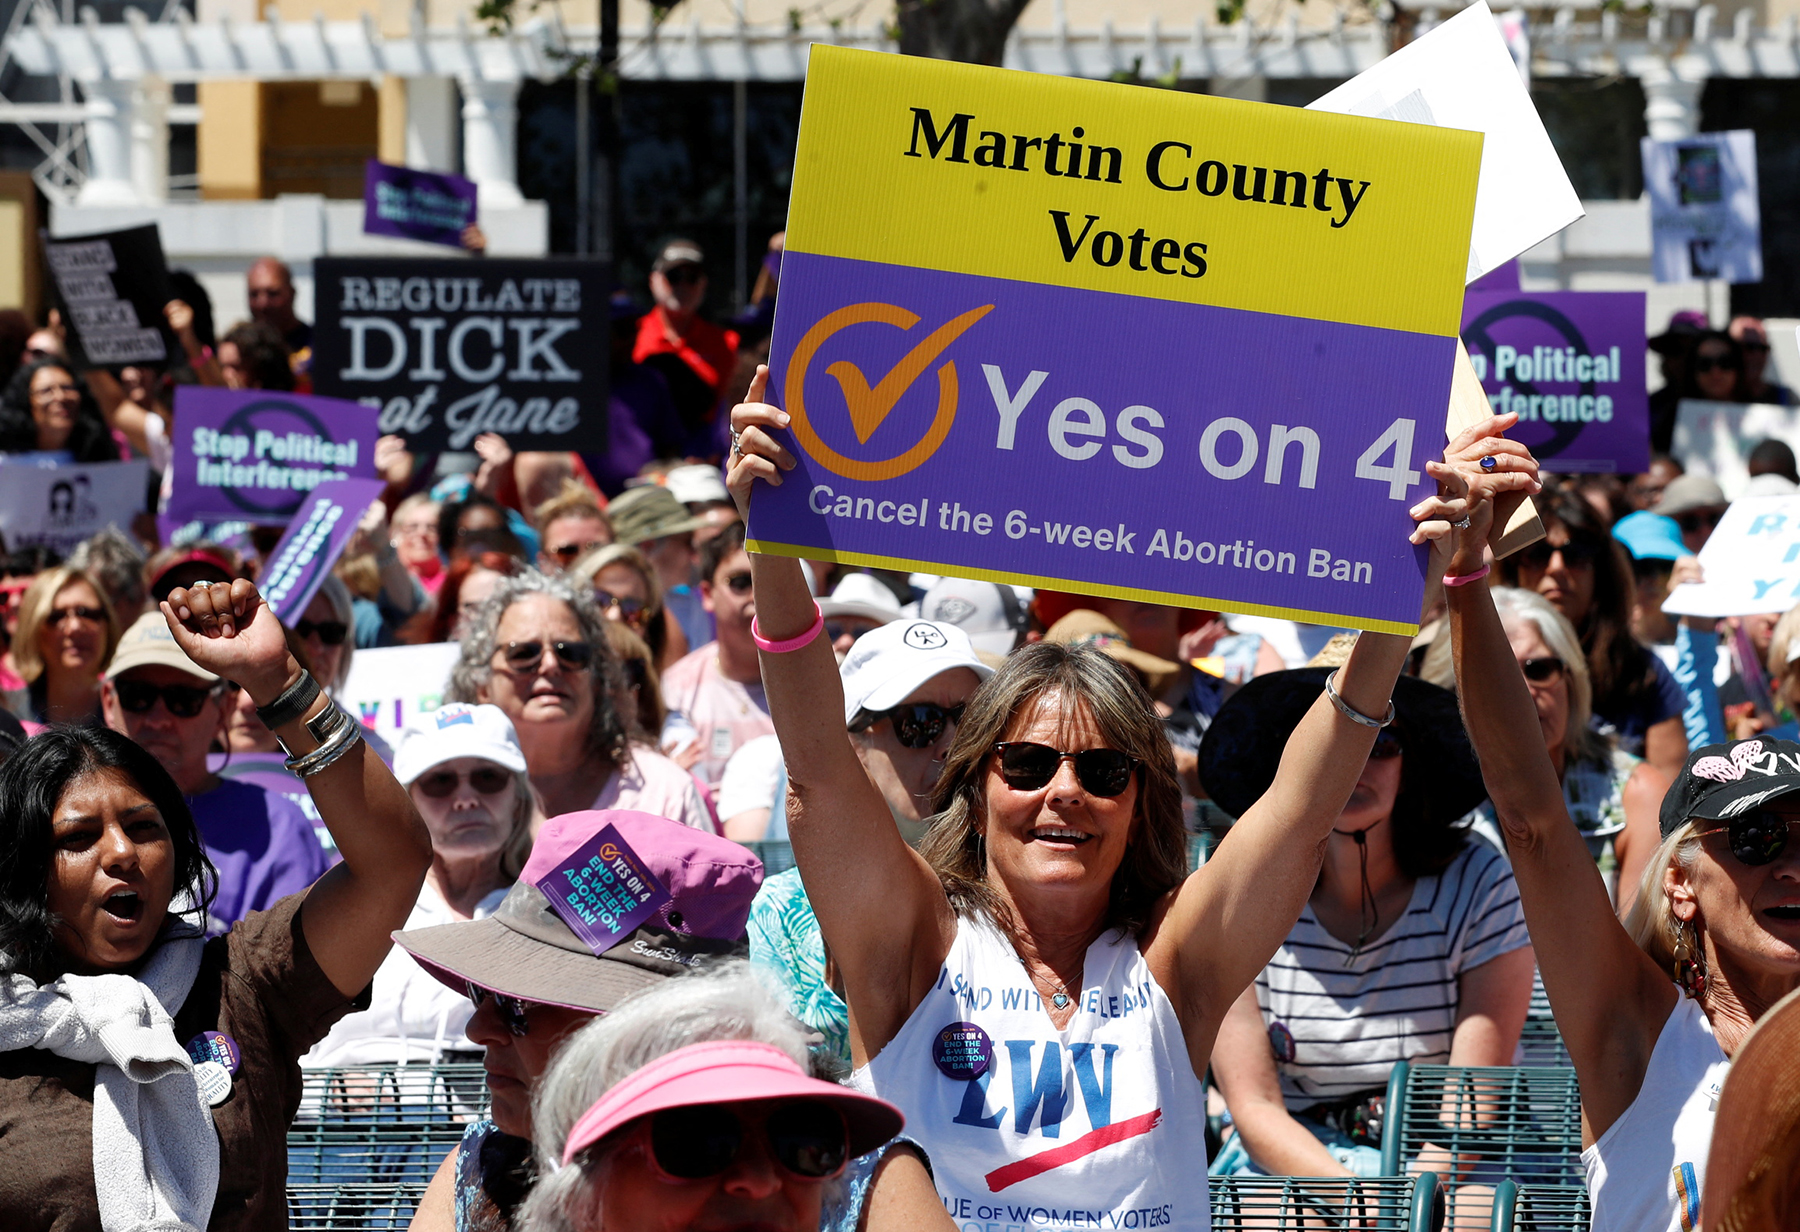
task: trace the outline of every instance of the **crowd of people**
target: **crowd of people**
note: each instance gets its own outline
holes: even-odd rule
[[[420,1231],[1069,1227],[1075,1209],[1176,1229],[1208,1226],[1206,1176],[1379,1176],[1385,1091],[1396,1064],[1511,1065],[1533,1004],[1547,1005],[1580,1081],[1595,1229],[1691,1229],[1722,1075],[1760,1017],[1800,983],[1800,721],[1800,607],[1715,621],[1664,614],[1729,502],[1670,452],[1673,397],[1652,398],[1653,465],[1642,476],[1545,475],[1500,417],[1461,434],[1428,469],[1439,490],[1392,532],[1432,549],[1416,639],[749,553],[743,520],[753,491],[790,470],[783,412],[763,401],[778,235],[754,306],[730,330],[705,319],[704,253],[675,240],[654,261],[649,311],[615,299],[609,452],[519,453],[490,433],[466,456],[417,457],[388,437],[376,454],[387,487],[306,609],[283,625],[256,589],[270,529],[230,527],[160,544],[152,518],[97,534],[64,560],[41,548],[0,554],[0,1140],[0,1224],[27,1229],[280,1227],[287,1132],[311,1069],[480,1060],[487,1107],[441,1162],[412,1223]],[[167,469],[177,382],[304,390],[312,345],[285,268],[271,259],[248,271],[249,320],[217,336],[197,282],[167,309],[185,364],[75,373],[56,324],[19,334],[0,418],[0,447],[85,461],[141,455]],[[1677,321],[1653,344],[1680,396],[1792,402],[1768,377],[1762,323]],[[358,650],[456,642],[442,707],[414,715],[391,746],[339,705]],[[1497,498],[1534,494],[1546,537],[1496,561],[1489,547]],[[1800,492],[1793,452],[1771,440],[1750,453],[1753,494]],[[1440,1154],[1415,1165],[1491,1182],[1484,1161]]]

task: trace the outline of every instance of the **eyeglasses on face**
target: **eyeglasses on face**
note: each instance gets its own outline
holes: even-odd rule
[[[465,774],[449,768],[439,768],[424,774],[415,783],[427,798],[442,799],[452,795],[463,781],[467,781],[479,795],[493,795],[505,792],[512,788],[514,780],[513,772],[501,766],[484,765],[473,768]]]
[[[426,522],[404,522],[395,524],[392,532],[394,536],[411,537],[426,537],[436,535],[436,524],[434,520]]]
[[[510,642],[499,649],[509,669],[520,672],[530,671],[541,664],[545,647],[543,641],[534,640],[522,642]],[[558,663],[566,670],[586,669],[593,661],[593,645],[584,641],[555,641],[548,644]]]
[[[189,719],[199,716],[216,688],[179,685],[158,685],[142,681],[120,679],[113,683],[121,706],[127,713],[140,714],[149,712],[160,697],[169,713],[176,718]]]
[[[698,284],[705,276],[703,271],[700,267],[691,265],[683,265],[673,267],[664,271],[664,276],[671,286],[689,286]]]
[[[1521,671],[1528,682],[1542,684],[1552,683],[1562,678],[1566,668],[1564,661],[1554,656],[1528,658],[1520,662]]]
[[[74,605],[52,608],[46,619],[46,623],[53,626],[60,626],[71,619],[88,624],[99,624],[105,621],[105,612],[101,608],[82,605]]]
[[[1572,536],[1562,545],[1553,545],[1547,540],[1539,540],[1522,551],[1520,555],[1524,564],[1538,570],[1548,569],[1555,555],[1560,554],[1566,568],[1577,568],[1589,565],[1600,555],[1603,546],[1587,536]]]
[[[293,625],[293,632],[302,640],[316,636],[323,645],[332,646],[342,645],[348,636],[349,626],[345,623],[334,621],[322,621],[316,622],[303,618]]]
[[[1378,731],[1369,754],[1369,760],[1376,761],[1387,760],[1401,756],[1404,747],[1397,734],[1390,728],[1385,728]]]
[[[595,540],[590,542],[563,544],[551,549],[551,554],[565,566],[572,563],[581,556],[590,551],[607,545],[605,541]]]
[[[1141,760],[1119,750],[1104,748],[1067,753],[1035,742],[1001,742],[993,746],[999,757],[999,772],[1011,789],[1028,792],[1043,789],[1054,778],[1063,760],[1072,760],[1078,782],[1083,790],[1096,797],[1115,798],[1128,787]]]
[[[1716,370],[1735,371],[1739,370],[1741,366],[1740,362],[1734,357],[1730,355],[1720,355],[1714,356],[1697,356],[1693,361],[1693,370],[1697,373],[1703,373]]]
[[[616,595],[598,587],[595,592],[595,601],[604,613],[617,608],[624,619],[631,620],[643,613],[647,605],[641,600],[631,596]]]
[[[1686,511],[1674,518],[1683,533],[1694,533],[1704,528],[1710,530],[1716,528],[1722,516],[1720,511],[1708,509]]]
[[[741,595],[750,593],[753,587],[753,578],[750,572],[744,571],[731,574],[725,579],[727,587],[735,594]]]
[[[891,720],[897,741],[904,747],[911,749],[924,749],[936,742],[948,727],[960,722],[966,707],[962,704],[946,707],[931,703],[910,703],[879,711],[861,710],[849,730],[856,731],[867,730],[884,718]]]
[[[806,1179],[823,1179],[837,1174],[847,1159],[847,1134],[842,1115],[822,1101],[794,1100],[775,1106],[760,1127],[748,1128],[735,1110],[727,1105],[701,1105],[659,1110],[649,1117],[650,1154],[656,1169],[674,1180],[699,1180],[717,1176],[730,1169],[751,1134],[762,1133],[773,1158],[787,1171]]]
[[[1734,857],[1747,866],[1760,867],[1771,863],[1782,855],[1786,848],[1791,827],[1800,823],[1800,817],[1792,817],[1768,810],[1759,810],[1731,820],[1726,826],[1701,832],[1698,837],[1704,838],[1720,834],[1727,834],[1727,844]]]
[[[79,388],[73,384],[57,383],[46,386],[40,386],[31,390],[30,395],[33,399],[52,400],[66,398],[79,398],[80,394]]]
[[[529,1034],[529,1002],[490,990],[472,982],[464,982],[467,996],[477,1011],[481,1009],[485,1001],[491,997],[503,1026],[517,1039]]]

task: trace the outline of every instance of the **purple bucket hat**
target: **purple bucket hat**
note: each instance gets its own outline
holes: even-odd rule
[[[603,1013],[631,994],[715,958],[744,954],[746,920],[764,874],[760,861],[738,843],[657,816],[625,810],[587,810],[550,818],[538,836],[520,877],[493,916],[393,934],[393,939],[432,975],[458,992],[471,983],[521,1000]]]

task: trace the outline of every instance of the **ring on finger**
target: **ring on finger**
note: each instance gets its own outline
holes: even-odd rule
[[[1481,458],[1479,465],[1484,471],[1491,472],[1498,468],[1498,459],[1493,455],[1488,455]]]
[[[731,448],[731,453],[737,456],[741,456],[742,452],[741,447],[741,434],[736,430],[732,430],[730,434]]]
[[[1471,524],[1471,516],[1465,515],[1462,519],[1451,523],[1452,526],[1458,529],[1469,529]]]

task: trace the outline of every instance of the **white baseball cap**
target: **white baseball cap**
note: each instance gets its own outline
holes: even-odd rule
[[[920,615],[929,620],[956,625],[964,631],[978,650],[1004,655],[1013,650],[1028,624],[1027,608],[1013,588],[1005,584],[963,578],[945,577],[937,580],[927,591],[920,605]]]
[[[894,594],[887,586],[870,574],[856,571],[842,578],[829,597],[819,603],[822,615],[828,620],[841,617],[861,618],[884,624],[901,618],[903,614]]]
[[[968,635],[956,626],[928,621],[902,619],[880,626],[858,639],[839,668],[845,695],[845,722],[848,727],[860,710],[881,711],[899,704],[916,689],[940,673],[966,667],[983,680],[993,676],[993,669],[978,659]]]
[[[690,464],[669,469],[665,477],[665,487],[683,504],[726,502],[731,499],[718,467],[704,464]]]
[[[449,703],[435,710],[415,715],[403,731],[393,761],[393,772],[402,786],[408,786],[438,765],[462,757],[480,758],[518,773],[526,772],[526,763],[513,724],[498,706]]]

